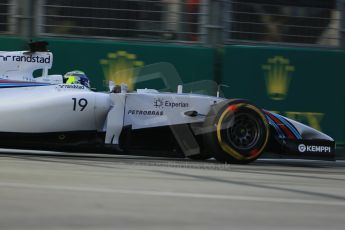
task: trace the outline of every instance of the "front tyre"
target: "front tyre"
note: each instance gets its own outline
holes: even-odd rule
[[[267,144],[269,137],[269,125],[263,112],[251,103],[245,100],[228,100],[215,105],[211,109],[205,120],[204,126],[205,130],[211,130],[204,135],[204,142],[208,149],[216,159],[222,162],[245,164],[256,160],[263,152]]]

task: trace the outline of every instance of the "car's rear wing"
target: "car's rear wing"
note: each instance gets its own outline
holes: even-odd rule
[[[8,52],[0,51],[0,78],[2,79],[24,81],[32,81],[34,77],[33,76],[33,72],[40,69],[42,70],[42,76],[48,75],[48,71],[52,66],[53,58],[53,54],[50,52],[34,52],[34,53],[26,51],[16,51]]]

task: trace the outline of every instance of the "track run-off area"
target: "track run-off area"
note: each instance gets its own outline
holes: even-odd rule
[[[205,161],[195,161],[184,159],[158,158],[115,155],[7,150],[0,151],[0,229],[137,229],[292,229],[345,229],[345,161],[322,161],[262,159],[248,165],[220,164],[213,160]]]

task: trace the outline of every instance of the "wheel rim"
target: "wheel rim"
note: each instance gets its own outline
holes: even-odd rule
[[[227,139],[230,144],[235,148],[241,150],[248,150],[253,148],[257,143],[259,139],[261,134],[261,130],[259,126],[259,119],[254,116],[250,114],[246,113],[233,114],[235,115],[230,123],[229,121],[226,131]]]

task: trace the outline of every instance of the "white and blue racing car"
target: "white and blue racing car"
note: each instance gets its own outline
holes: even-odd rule
[[[53,55],[44,49],[41,43],[31,43],[31,51],[0,52],[0,147],[58,150],[87,150],[134,154],[151,154],[165,156],[179,156],[200,159],[214,158],[222,162],[235,163],[248,163],[254,161],[264,152],[269,152],[307,158],[333,158],[335,154],[335,141],[325,134],[298,122],[257,107],[252,103],[246,100],[183,93],[183,89],[180,85],[176,93],[164,93],[151,89],[138,89],[130,93],[125,86],[112,86],[109,92],[95,92],[81,84],[65,84],[62,75],[49,75],[48,70],[52,67]],[[33,71],[42,69],[42,76],[34,78]]]

